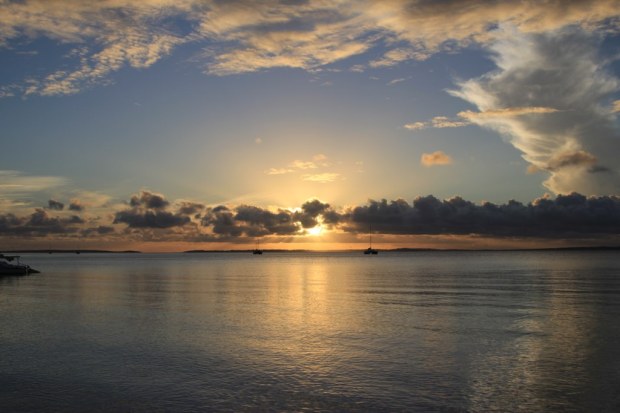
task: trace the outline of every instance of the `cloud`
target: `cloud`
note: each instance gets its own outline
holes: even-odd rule
[[[317,154],[312,157],[313,161],[318,162],[325,162],[329,159],[328,158],[325,154]]]
[[[270,168],[264,172],[268,175],[280,175],[292,173],[329,166],[328,157],[324,154],[317,154],[312,157],[312,160],[308,161],[302,160],[295,160],[289,163],[287,167],[283,168]]]
[[[368,230],[368,225],[372,224],[373,231],[384,234],[425,234],[482,235],[502,237],[540,237],[544,238],[585,237],[598,234],[606,234],[615,237],[620,231],[620,198],[614,196],[588,197],[575,193],[567,195],[559,195],[556,199],[540,198],[528,204],[512,201],[499,205],[487,202],[478,205],[457,196],[443,201],[432,196],[418,197],[410,204],[401,199],[393,201],[370,201],[367,205],[351,208],[343,214],[345,231],[364,233]]]
[[[423,153],[421,157],[421,165],[428,167],[440,165],[448,165],[452,163],[452,158],[448,155],[441,151],[436,151],[432,153]]]
[[[202,35],[229,41],[233,46],[220,51],[216,49],[209,54],[208,72],[218,74],[240,73],[274,67],[291,67],[311,70],[364,52],[380,44],[389,48],[382,57],[369,62],[370,67],[386,67],[408,60],[424,60],[434,53],[469,45],[473,42],[487,43],[494,38],[494,32],[488,28],[508,22],[525,33],[540,33],[577,23],[590,29],[619,14],[613,1],[559,2],[512,1],[498,2],[465,2],[453,1],[436,3],[421,0],[369,2],[349,1],[330,3],[318,1],[307,1],[302,4],[289,5],[273,1],[261,2],[260,6],[248,7],[244,2],[227,2],[214,4],[201,20]]]
[[[94,227],[86,228],[80,231],[81,236],[86,237],[97,237],[103,235],[110,235],[115,233],[115,231],[114,227],[101,225],[100,226]]]
[[[95,218],[89,220],[64,212],[37,208],[31,213],[20,216],[12,213],[0,213],[0,237],[15,239],[25,242],[38,238],[96,240],[106,239],[126,243],[134,241],[168,242],[172,241],[195,242],[248,242],[248,237],[271,237],[275,240],[287,240],[306,235],[308,229],[321,225],[341,234],[365,234],[371,224],[374,232],[382,234],[443,236],[452,235],[501,237],[524,239],[532,238],[585,240],[591,243],[608,241],[617,242],[620,231],[620,196],[586,196],[576,193],[553,198],[546,196],[525,204],[512,200],[504,204],[485,202],[477,204],[456,196],[442,201],[432,195],[417,197],[410,203],[402,199],[390,200],[369,200],[366,204],[339,209],[321,200],[312,199],[293,209],[269,209],[247,204],[232,206],[221,205],[206,207],[202,204],[188,201],[167,202],[165,207],[149,208],[149,202],[142,202],[118,211],[110,210],[111,220]],[[142,198],[143,191],[131,198]]]
[[[431,54],[421,51],[417,51],[413,49],[407,48],[398,48],[387,51],[382,57],[382,58],[371,61],[368,65],[373,68],[388,67],[396,65],[404,61],[413,60],[423,61],[429,58]]]
[[[470,122],[460,120],[456,120],[450,119],[444,116],[437,116],[432,119],[431,123],[433,128],[453,128],[466,126],[470,124]]]
[[[318,215],[324,215],[330,211],[330,205],[322,202],[317,199],[305,202],[301,207],[301,211],[294,214],[294,218],[299,221],[304,229],[312,228],[318,225]]]
[[[268,175],[279,175],[291,173],[296,171],[295,170],[290,168],[271,168],[264,172]]]
[[[59,211],[64,209],[64,203],[51,199],[49,201],[48,199],[48,204],[47,208],[51,210],[55,210]]]
[[[43,208],[37,208],[31,215],[23,217],[19,217],[12,213],[0,214],[0,236],[38,237],[53,235],[62,235],[76,233],[78,229],[75,225],[83,223],[83,220],[76,216],[72,216],[68,218],[63,218],[51,216]]]
[[[192,202],[188,201],[180,201],[178,207],[178,213],[182,215],[193,215],[200,214],[205,207],[205,205],[201,203]]]
[[[458,114],[473,123],[496,131],[522,153],[523,158],[537,170],[546,171],[550,175],[543,185],[555,193],[569,193],[575,191],[586,194],[617,193],[620,189],[620,176],[617,169],[617,160],[620,156],[619,133],[607,105],[609,97],[620,89],[620,81],[607,70],[605,61],[596,54],[600,47],[601,37],[575,27],[571,27],[542,34],[525,34],[509,28],[501,29],[502,37],[491,46],[497,69],[480,77],[460,83],[459,88],[451,93],[475,105],[480,112],[465,111]]]
[[[228,240],[235,237],[290,236],[300,236],[306,234],[305,229],[312,228],[318,225],[321,220],[326,226],[332,226],[338,222],[340,215],[328,204],[316,199],[312,199],[304,203],[298,210],[280,209],[273,211],[260,207],[248,205],[242,205],[232,208],[222,205],[212,208],[208,208],[201,222],[203,227],[209,227],[215,235],[223,240]]]
[[[618,6],[614,0],[570,1],[552,0],[547,2],[529,1],[478,2],[450,1],[438,3],[424,0],[365,2],[354,0],[331,2],[316,0],[289,3],[273,0],[259,2],[203,0],[119,0],[89,1],[61,0],[27,0],[18,2],[0,2],[0,47],[10,48],[44,37],[63,45],[75,45],[72,52],[66,53],[62,65],[42,76],[32,72],[18,85],[5,85],[0,91],[0,98],[15,95],[55,95],[72,94],[94,85],[111,83],[115,72],[127,67],[138,69],[148,68],[172,53],[178,47],[191,42],[204,49],[200,61],[208,74],[224,75],[284,67],[315,71],[339,61],[381,48],[381,57],[353,65],[356,69],[389,67],[409,60],[423,60],[440,51],[451,51],[474,43],[489,44],[498,36],[493,27],[510,24],[520,33],[533,34],[555,31],[567,26],[577,26],[589,31],[617,31]],[[34,42],[15,52],[33,52]]]
[[[591,154],[581,150],[573,152],[565,152],[554,155],[548,162],[546,168],[551,171],[556,171],[568,167],[579,167],[584,166],[591,167],[595,166],[598,159]]]
[[[202,220],[202,225],[206,227],[211,227],[213,233],[224,238],[247,236],[256,237],[268,235],[294,235],[300,231],[300,227],[293,219],[293,213],[289,211],[281,209],[276,212],[270,211],[259,207],[246,205],[240,205],[233,210],[223,206],[219,206],[208,210]]]
[[[128,1],[79,2],[68,0],[53,1],[55,2],[31,0],[22,2],[3,2],[0,6],[0,15],[5,16],[0,22],[0,44],[7,43],[12,39],[44,36],[66,44],[77,44],[89,42],[89,46],[78,48],[79,53],[70,54],[65,57],[75,62],[72,68],[57,70],[41,78],[29,77],[22,87],[23,94],[28,95],[34,94],[47,96],[72,94],[95,84],[108,82],[110,74],[126,66],[137,68],[147,68],[171,52],[174,47],[188,40],[172,33],[163,22],[171,15],[182,15],[190,10],[181,6],[183,2],[157,1],[132,2]]]
[[[409,123],[404,125],[404,128],[411,130],[417,130],[424,129],[427,127],[427,123],[418,121],[418,122]]]
[[[289,164],[289,167],[298,169],[302,170],[311,169],[316,169],[317,167],[316,163],[311,161],[294,160],[294,161]]]
[[[132,196],[128,204],[133,207],[143,207],[153,209],[165,209],[170,203],[165,199],[163,195],[155,193],[148,191],[141,191],[139,195]]]
[[[72,211],[80,212],[85,210],[85,207],[79,199],[72,199],[69,205],[69,210]]]
[[[507,118],[533,114],[545,114],[558,112],[557,109],[545,107],[517,107],[513,108],[509,108],[493,109],[479,112],[467,111],[458,112],[458,116],[473,122],[475,120],[498,118]]]
[[[387,83],[388,86],[391,86],[398,83],[402,82],[406,80],[406,78],[397,78],[392,80]]]
[[[467,126],[487,120],[512,118],[524,115],[539,114],[545,114],[559,112],[556,109],[543,107],[518,107],[516,108],[504,108],[477,112],[471,111],[462,111],[458,113],[458,118],[452,118],[444,116],[435,116],[429,121],[424,122],[420,121],[415,122],[404,125],[405,128],[411,130],[418,130],[428,128],[455,128]]]
[[[116,212],[113,223],[118,224],[122,223],[126,224],[131,228],[168,228],[182,226],[190,222],[190,220],[187,216],[179,215],[166,211],[156,211],[148,210],[144,211],[133,209]]]
[[[126,224],[131,228],[156,228],[160,229],[183,226],[191,222],[191,220],[186,213],[188,209],[194,210],[198,205],[193,205],[181,204],[180,210],[175,213],[166,210],[170,205],[163,195],[143,190],[137,195],[133,195],[130,199],[129,204],[130,208],[116,212],[114,216],[113,224],[118,224],[122,223]]]
[[[12,195],[36,192],[55,188],[63,186],[68,182],[65,178],[50,176],[28,176],[18,171],[6,170],[0,170],[0,194],[7,195]]]
[[[335,181],[340,175],[339,173],[319,173],[317,174],[306,174],[302,175],[301,179],[304,181],[314,182],[321,183],[327,183]]]
[[[616,100],[613,102],[612,111],[613,113],[617,113],[620,112],[620,100]]]

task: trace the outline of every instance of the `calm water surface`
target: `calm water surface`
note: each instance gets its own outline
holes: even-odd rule
[[[133,411],[400,411],[481,412],[620,411],[620,265],[616,252],[417,252],[364,256],[360,253],[204,254],[134,254],[28,255],[22,260],[43,271],[39,276],[0,279],[0,411]]]

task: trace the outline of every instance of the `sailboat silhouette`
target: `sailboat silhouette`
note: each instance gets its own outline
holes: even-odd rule
[[[252,253],[256,255],[260,255],[264,253],[263,252],[260,248],[260,241],[258,238],[256,242],[256,247],[253,251]]]
[[[372,228],[370,223],[369,228],[369,246],[364,252],[365,255],[376,255],[378,254],[378,250],[372,248]]]

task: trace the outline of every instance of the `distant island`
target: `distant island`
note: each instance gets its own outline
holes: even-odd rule
[[[382,252],[406,253],[411,252],[497,252],[520,251],[616,251],[620,250],[620,246],[592,246],[588,247],[566,247],[544,248],[510,249],[446,249],[424,248],[409,248],[377,249]],[[43,254],[100,254],[104,253],[113,254],[142,254],[142,251],[134,250],[124,250],[120,251],[110,250],[86,249],[20,249],[18,250],[2,250],[1,252],[9,254],[22,254],[26,253]],[[363,251],[363,247],[359,249],[333,250],[284,249],[265,249],[264,252],[269,253],[339,253],[358,252]],[[179,253],[190,254],[229,253],[251,253],[254,249],[246,249],[238,250],[234,249],[220,250],[211,250],[197,249],[179,252]],[[159,252],[162,253],[175,253],[173,252]]]
[[[35,249],[27,250],[4,250],[4,252],[9,253],[35,253],[58,254],[95,253],[115,253],[130,254],[141,253],[141,251],[131,250],[118,251],[106,250],[82,249]]]
[[[424,248],[406,248],[384,249],[377,249],[383,252],[460,252],[496,252],[519,251],[611,251],[620,250],[620,246],[590,246],[588,247],[564,247],[542,248],[520,248],[498,249],[446,249]],[[319,250],[297,249],[264,249],[263,252],[280,253],[309,253],[342,252],[358,252],[364,249],[358,249],[334,250]],[[183,253],[251,253],[253,249],[235,250],[230,249],[226,250],[208,250],[199,249],[183,251]]]

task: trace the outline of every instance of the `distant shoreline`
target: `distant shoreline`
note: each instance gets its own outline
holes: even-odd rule
[[[620,251],[620,246],[594,246],[590,247],[567,247],[545,248],[521,248],[499,249],[445,249],[423,248],[407,248],[385,249],[376,249],[381,252],[458,252],[497,252],[560,251]],[[132,250],[125,250],[121,251],[88,249],[89,250],[41,249],[21,249],[19,250],[4,250],[0,252],[11,254],[21,253],[44,254],[100,254],[104,253],[111,254],[142,254],[142,251]],[[287,249],[262,249],[267,253],[339,253],[362,252],[364,248],[358,249],[332,250]],[[199,249],[176,252],[154,252],[151,254],[168,254],[172,253],[187,254],[231,253],[251,253],[254,249],[232,250],[205,250]]]
[[[56,254],[65,254],[98,253],[107,253],[130,254],[138,254],[142,253],[141,251],[133,250],[116,251],[108,250],[97,250],[89,249],[87,250],[79,249],[28,249],[28,250],[24,249],[25,250],[6,250],[0,251],[6,253],[33,253]]]
[[[377,248],[377,251],[384,252],[498,252],[521,251],[609,251],[620,250],[620,246],[594,246],[592,247],[570,247],[548,248],[526,248],[520,249],[516,248],[510,249],[445,249],[423,248],[409,248],[381,249]],[[359,249],[329,250],[288,249],[263,249],[264,252],[289,253],[323,253],[328,252],[332,253],[343,252],[357,252],[364,251],[364,247]],[[245,250],[193,250],[183,251],[182,253],[250,253],[253,249]]]

